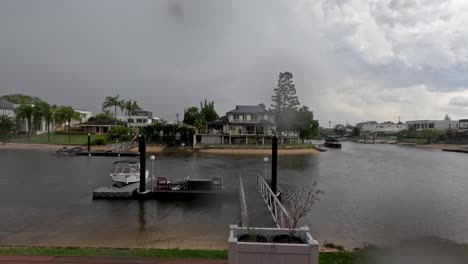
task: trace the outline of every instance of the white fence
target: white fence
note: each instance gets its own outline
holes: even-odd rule
[[[290,217],[287,211],[277,197],[273,192],[267,182],[261,176],[257,176],[257,187],[259,190],[278,228],[287,228],[287,221]]]

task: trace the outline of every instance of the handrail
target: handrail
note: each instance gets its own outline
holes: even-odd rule
[[[287,221],[290,217],[287,211],[277,197],[273,192],[270,187],[268,183],[259,175],[257,175],[257,187],[259,190],[278,228],[287,228]]]

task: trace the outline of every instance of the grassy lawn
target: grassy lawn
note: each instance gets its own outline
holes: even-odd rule
[[[166,258],[190,258],[213,259],[228,259],[228,254],[226,250],[197,250],[175,249],[137,249],[115,248],[91,248],[69,247],[0,247],[0,255],[17,255],[40,256],[90,256],[113,257],[117,256],[128,257],[143,257]],[[329,252],[325,253],[320,253],[320,264],[349,264],[354,263],[357,259],[356,253],[346,252]]]
[[[43,144],[54,144],[65,145],[69,144],[69,136],[65,134],[60,134],[50,133],[50,141],[48,141],[48,137],[47,133],[43,133],[43,134],[31,136],[29,140],[27,136],[13,137],[8,140],[8,142],[15,143],[22,143]],[[83,145],[87,144],[87,134],[71,134],[70,137],[70,145]],[[91,144],[93,144],[96,139],[106,139],[106,135],[91,135]]]

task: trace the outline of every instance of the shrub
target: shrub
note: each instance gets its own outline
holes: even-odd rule
[[[99,139],[95,139],[94,142],[95,145],[105,145],[106,143],[105,139],[101,138],[97,138]]]

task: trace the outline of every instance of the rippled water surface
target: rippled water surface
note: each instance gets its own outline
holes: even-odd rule
[[[229,224],[237,223],[239,216],[239,202],[235,199],[199,199],[192,201],[108,201],[91,199],[91,191],[95,188],[112,184],[107,172],[117,158],[93,157],[60,157],[49,155],[48,151],[0,150],[1,175],[0,180],[0,245],[66,245],[128,247],[192,247],[225,248]],[[325,194],[307,219],[313,235],[321,242],[326,241],[353,247],[361,246],[365,243],[382,244],[398,239],[416,236],[434,236],[464,243],[468,242],[468,155],[387,145],[370,145],[345,143],[342,149],[308,155],[279,156],[279,183],[288,191],[309,185],[316,181]],[[222,177],[228,190],[236,191],[238,187],[238,176],[243,175],[245,184],[251,187],[255,184],[256,175],[264,173],[263,157],[259,156],[158,154],[155,164],[155,175],[173,178],[182,178],[189,175],[193,178]]]

